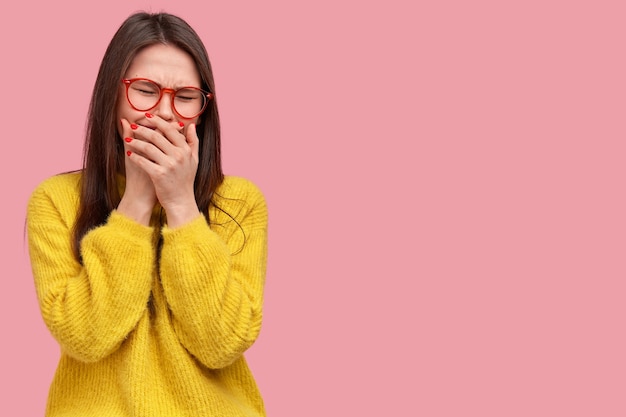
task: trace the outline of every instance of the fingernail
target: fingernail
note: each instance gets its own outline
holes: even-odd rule
[[[127,142],[131,142],[132,140],[132,138],[128,137],[127,136],[124,140]]]
[[[126,152],[127,156],[130,156],[132,152],[130,151],[128,151]]]
[[[154,116],[150,113],[145,113],[145,115],[147,118],[151,118]]]
[[[179,122],[179,126],[182,127],[186,126],[185,125],[183,122]]]
[[[133,124],[130,125],[131,129],[136,130],[138,127],[138,125],[133,123]]]

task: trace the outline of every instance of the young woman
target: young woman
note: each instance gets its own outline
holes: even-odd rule
[[[261,325],[267,246],[267,212],[263,196],[253,184],[241,178],[223,176],[220,161],[220,131],[213,77],[205,48],[193,29],[180,18],[167,14],[136,14],[128,18],[115,34],[103,58],[90,105],[83,170],[55,176],[41,183],[30,198],[27,220],[31,261],[42,317],[61,348],[61,359],[50,389],[47,416],[265,416],[263,402],[243,355],[257,338]]]

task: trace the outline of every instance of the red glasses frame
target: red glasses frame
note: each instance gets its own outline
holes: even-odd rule
[[[178,89],[164,88],[158,83],[147,78],[133,78],[129,79],[122,79],[122,83],[125,83],[127,101],[132,108],[138,111],[146,111],[155,108],[161,102],[164,92],[170,93],[172,109],[180,117],[184,119],[192,119],[202,114],[206,108],[209,101],[213,99],[214,95],[212,93],[196,87],[182,87]],[[156,103],[152,107],[144,109],[138,108],[134,106],[129,97],[129,86],[136,81],[147,81],[152,83],[159,87],[159,97]],[[191,89],[199,91],[206,97],[202,108],[198,113],[191,117],[181,115],[176,109],[174,102],[175,97],[177,92],[184,89]]]

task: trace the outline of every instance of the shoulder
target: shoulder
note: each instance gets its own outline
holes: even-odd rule
[[[32,210],[43,205],[51,205],[65,207],[76,207],[80,194],[80,187],[81,171],[59,174],[43,180],[34,190],[31,195],[29,201],[29,210]]]
[[[34,194],[50,192],[80,192],[80,185],[81,171],[73,171],[75,172],[63,173],[50,177],[42,181],[35,189],[33,193]]]
[[[228,213],[229,215],[240,219],[252,213],[265,217],[267,210],[265,197],[259,187],[251,181],[245,178],[234,176],[226,176],[223,182],[217,188],[213,199],[214,205],[219,211]]]
[[[233,176],[226,176],[223,182],[217,188],[215,193],[217,201],[224,200],[242,200],[254,205],[261,203],[265,204],[265,199],[263,194],[257,185],[256,185],[251,181],[245,178]]]

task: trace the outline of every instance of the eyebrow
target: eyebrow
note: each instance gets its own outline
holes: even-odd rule
[[[161,88],[170,88],[174,90],[178,90],[182,88],[191,87],[202,89],[202,86],[196,86],[189,84],[181,84],[179,83],[175,84],[171,87],[165,87],[160,83],[150,78],[144,77],[133,77],[136,78],[142,79],[150,81],[154,83]]]

